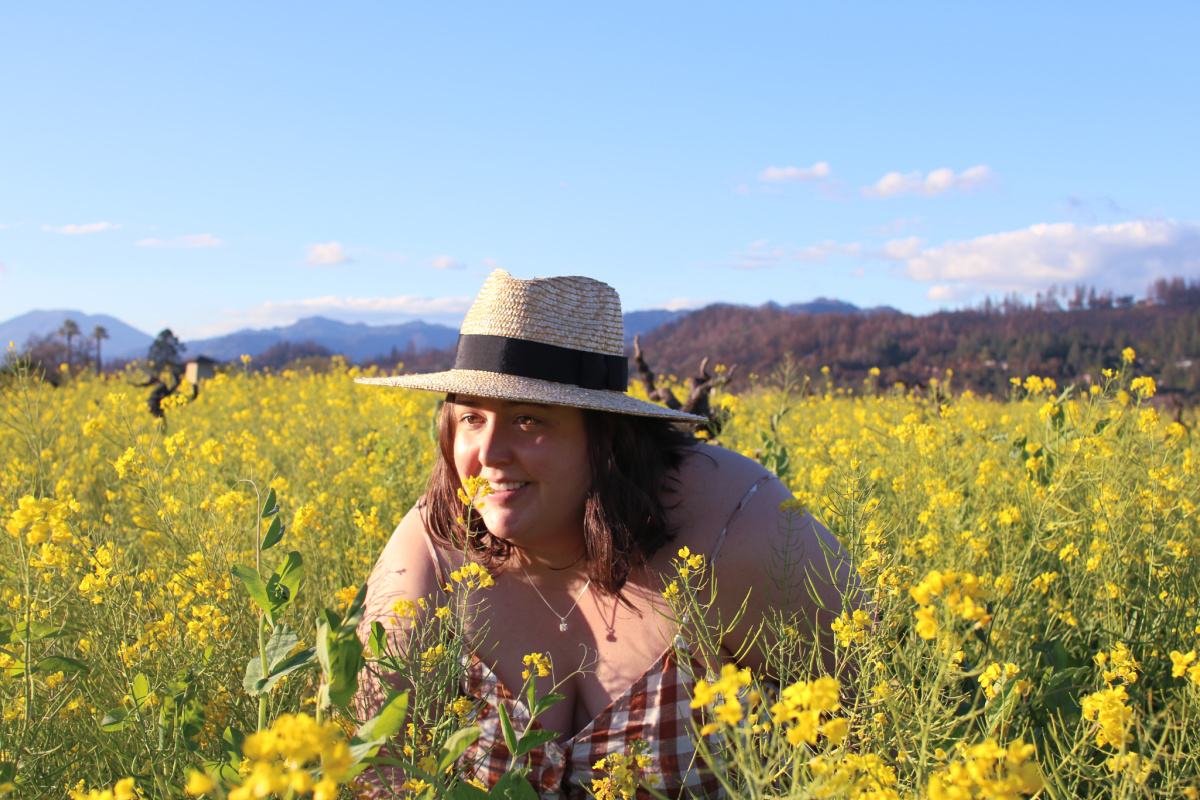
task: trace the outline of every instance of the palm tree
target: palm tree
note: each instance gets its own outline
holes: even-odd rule
[[[101,355],[101,341],[110,337],[105,327],[101,325],[96,325],[92,332],[92,337],[95,341],[96,345],[96,367],[98,376],[103,374]]]
[[[80,329],[77,323],[72,319],[64,319],[62,326],[58,331],[58,335],[67,339],[67,363],[69,372],[72,365],[71,350],[71,342],[73,337],[81,335]]]

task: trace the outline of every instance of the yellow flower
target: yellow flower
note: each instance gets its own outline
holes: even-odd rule
[[[545,677],[550,675],[551,665],[549,657],[540,653],[532,653],[523,657],[523,664],[534,669],[527,669],[522,672],[523,679],[528,680],[535,671],[538,677]]]
[[[1136,358],[1136,351],[1131,347],[1127,347],[1122,350],[1122,358],[1125,363],[1132,363]]]
[[[1098,745],[1103,746],[1107,745],[1120,749],[1128,738],[1128,729],[1133,717],[1133,710],[1125,703],[1129,699],[1124,684],[1113,688],[1109,688],[1089,695],[1082,700],[1083,720],[1096,722],[1096,740]]]
[[[188,782],[185,789],[190,794],[195,796],[210,793],[215,790],[216,786],[212,779],[205,773],[200,771],[192,770],[189,774]]]
[[[1187,654],[1183,654],[1178,651],[1171,651],[1169,655],[1172,662],[1172,677],[1178,678],[1184,676],[1189,665],[1197,659],[1197,651],[1194,649]]]

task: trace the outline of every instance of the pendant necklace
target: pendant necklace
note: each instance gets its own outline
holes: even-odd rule
[[[559,628],[560,632],[566,632],[568,629],[567,619],[577,606],[579,602],[590,587],[591,579],[589,579],[571,607],[565,615],[560,615],[547,600],[530,577],[523,564],[522,565],[518,559],[518,563],[530,584],[535,590],[539,597],[551,612],[560,619],[560,623]]]

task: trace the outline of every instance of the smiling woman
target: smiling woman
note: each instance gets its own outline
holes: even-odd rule
[[[392,626],[396,602],[436,601],[450,575],[486,568],[494,581],[484,605],[472,605],[464,615],[466,679],[462,691],[477,704],[476,721],[483,733],[459,762],[463,776],[493,785],[513,763],[500,725],[501,706],[513,720],[529,719],[530,709],[510,691],[549,665],[586,665],[555,686],[564,699],[541,712],[537,722],[558,734],[527,755],[528,779],[543,797],[582,797],[606,758],[634,752],[668,795],[718,792],[717,778],[700,767],[692,732],[691,690],[700,672],[712,666],[674,645],[679,630],[662,592],[676,550],[708,555],[723,589],[712,612],[729,621],[746,598],[749,613],[725,632],[720,648],[725,660],[762,671],[762,650],[745,646],[774,599],[765,591],[764,569],[780,545],[778,506],[792,496],[755,461],[698,441],[680,425],[704,420],[625,395],[626,375],[619,298],[607,285],[580,277],[520,281],[498,270],[490,276],[462,326],[455,369],[441,373],[359,381],[448,393],[439,422],[439,456],[426,495],[399,525],[370,576],[364,634],[375,620]],[[850,571],[833,536],[807,516],[802,536],[813,566],[823,569],[821,606],[837,609]],[[463,516],[460,489],[483,478],[491,485],[478,513]],[[787,591],[791,608],[829,630],[823,611],[803,592]]]

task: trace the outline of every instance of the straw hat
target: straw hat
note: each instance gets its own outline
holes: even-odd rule
[[[449,372],[355,379],[360,383],[550,404],[703,424],[708,419],[630,397],[626,394],[628,366],[624,350],[624,330],[619,296],[608,284],[577,276],[521,280],[498,268],[489,275],[461,326],[454,367]]]

